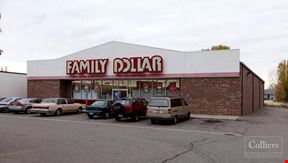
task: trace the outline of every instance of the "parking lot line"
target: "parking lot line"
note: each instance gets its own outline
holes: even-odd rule
[[[14,152],[0,153],[0,157],[11,155],[24,153],[29,152],[35,151],[38,149],[24,149],[26,150],[14,151]]]
[[[30,117],[11,116],[4,115],[0,115],[0,118],[8,118],[25,119],[29,119],[45,121],[57,122],[74,123],[82,124],[99,125],[114,127],[132,128],[141,129],[149,129],[167,131],[178,132],[195,133],[204,134],[221,135],[234,136],[238,136],[238,137],[242,136],[241,134],[232,132],[224,132],[210,131],[192,130],[185,129],[169,128],[160,127],[148,126],[131,125],[121,124],[108,123],[96,122],[86,122],[74,120],[67,120],[51,118]]]

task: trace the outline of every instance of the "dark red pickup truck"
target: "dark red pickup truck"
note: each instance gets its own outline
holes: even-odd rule
[[[140,117],[142,116],[146,116],[148,102],[143,98],[121,98],[114,102],[114,103],[111,109],[111,116],[112,116],[117,120],[115,121],[119,121],[123,118],[130,118],[135,121],[139,121]]]

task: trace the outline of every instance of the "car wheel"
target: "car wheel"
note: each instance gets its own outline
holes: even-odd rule
[[[177,116],[176,115],[173,119],[173,124],[177,124],[178,120]]]
[[[191,114],[190,111],[187,115],[186,119],[189,120],[190,120],[190,116]]]
[[[78,108],[77,111],[78,114],[81,114],[82,112],[82,108]]]
[[[138,113],[134,113],[131,118],[133,121],[139,121],[140,119],[139,114]]]
[[[157,122],[155,120],[151,119],[150,120],[151,124],[155,124]]]
[[[134,121],[139,121],[140,119],[139,115],[137,113],[134,118]]]
[[[61,109],[57,109],[55,112],[56,117],[57,116],[60,116],[62,113]]]
[[[110,117],[110,115],[107,111],[104,115],[105,119],[109,119]]]
[[[25,110],[25,114],[30,114],[31,112],[30,113],[30,108],[26,108]]]
[[[117,121],[121,121],[121,117],[116,117],[115,120]]]
[[[40,113],[41,116],[46,116],[46,113]]]

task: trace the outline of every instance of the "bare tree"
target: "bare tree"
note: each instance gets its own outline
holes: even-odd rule
[[[274,69],[270,71],[268,75],[268,83],[269,81],[268,89],[270,89],[275,90],[277,83],[277,71],[278,70]]]

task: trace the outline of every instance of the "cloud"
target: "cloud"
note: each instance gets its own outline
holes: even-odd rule
[[[56,0],[47,1],[43,0],[38,1],[30,0],[0,1],[0,10],[3,16],[0,25],[4,31],[0,36],[0,48],[4,49],[4,54],[0,58],[1,60],[25,63],[26,60],[56,58],[97,45],[104,42],[114,40],[183,51],[192,51],[210,47],[215,44],[226,44],[233,48],[241,48],[241,59],[265,80],[267,80],[268,72],[276,67],[278,62],[283,59],[288,57],[287,37],[288,19],[288,4],[287,0],[270,1],[254,0],[256,1],[240,0],[231,1],[229,0],[209,1],[197,0],[193,1],[187,0],[178,1],[170,0],[148,0],[144,1],[126,0],[122,1],[116,0],[89,0],[80,2],[75,0],[58,1]],[[18,69],[23,72],[23,67]]]

